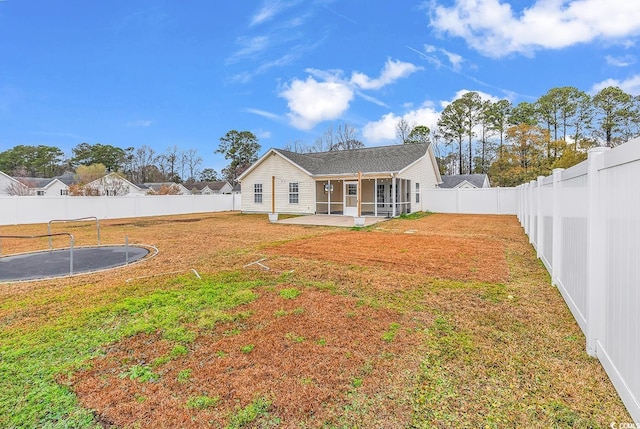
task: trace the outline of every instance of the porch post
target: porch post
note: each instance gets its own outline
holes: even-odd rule
[[[358,217],[361,217],[361,203],[362,189],[361,191],[362,174],[360,170],[358,173],[357,198],[357,211]]]
[[[327,190],[328,196],[328,215],[330,215],[331,201],[331,181],[329,180],[327,180],[328,192]]]
[[[378,194],[377,189],[378,185],[377,184],[377,178],[375,178],[374,181],[374,216],[377,217],[378,215],[377,211],[378,201]]]
[[[396,179],[395,175],[392,179],[391,199],[392,205],[392,217],[396,217],[396,205],[397,201],[396,196]]]

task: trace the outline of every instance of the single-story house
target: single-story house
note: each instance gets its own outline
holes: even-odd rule
[[[215,181],[211,182],[195,182],[189,185],[192,194],[201,195],[224,194],[230,194],[233,188],[228,182],[224,181]]]
[[[192,193],[183,185],[179,183],[171,182],[155,182],[153,183],[144,183],[144,186],[148,189],[147,193],[151,195],[171,194],[174,195],[188,195]]]
[[[465,174],[461,175],[442,175],[442,182],[439,186],[439,188],[447,189],[458,188],[464,189],[473,188],[489,188],[490,184],[488,176],[485,174]]]
[[[314,214],[330,214],[352,216],[392,216],[422,210],[421,190],[436,187],[441,180],[432,148],[429,144],[406,144],[399,145],[314,153],[298,153],[272,148],[238,178],[242,187],[241,207],[243,212],[268,212]]]
[[[120,175],[112,172],[85,185],[85,187],[93,191],[89,193],[102,196],[111,196],[138,195],[145,195],[148,190],[134,184]]]
[[[56,178],[43,178],[21,177],[12,177],[0,171],[0,195],[35,196],[51,196],[68,195],[69,187],[65,184]]]

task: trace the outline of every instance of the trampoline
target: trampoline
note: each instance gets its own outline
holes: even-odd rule
[[[136,245],[105,245],[101,246],[79,247],[53,250],[25,253],[0,257],[0,282],[8,282],[46,279],[87,273],[120,267],[142,260],[150,254],[152,249],[157,253],[157,249]]]

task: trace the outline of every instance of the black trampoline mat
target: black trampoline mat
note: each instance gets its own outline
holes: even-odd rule
[[[70,249],[65,249],[28,253],[3,257],[0,258],[0,282],[31,280],[66,276],[70,274]],[[149,254],[149,249],[135,246],[100,246],[98,247],[82,247],[73,249],[73,274],[84,273],[126,265],[128,257],[128,263],[134,262],[143,258]]]

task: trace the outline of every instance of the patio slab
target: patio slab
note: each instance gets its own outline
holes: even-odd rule
[[[283,224],[310,225],[323,226],[354,227],[354,219],[352,216],[336,215],[307,215],[278,220],[276,223]],[[365,216],[365,226],[369,226],[389,219],[386,218],[369,216]]]

